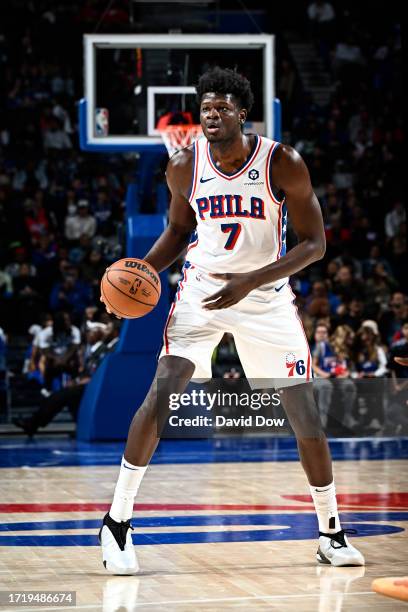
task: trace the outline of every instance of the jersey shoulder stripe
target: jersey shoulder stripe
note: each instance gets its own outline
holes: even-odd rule
[[[193,168],[191,185],[190,190],[190,194],[188,200],[191,203],[195,194],[197,185],[198,166],[199,160],[199,146],[198,141],[194,141],[193,146]]]
[[[273,140],[267,156],[265,176],[266,174],[266,182],[268,193],[273,202],[278,205],[281,206],[284,200],[284,198],[280,201],[274,196],[272,186],[270,182],[271,172],[271,165],[274,154],[277,149],[280,145],[280,143]]]

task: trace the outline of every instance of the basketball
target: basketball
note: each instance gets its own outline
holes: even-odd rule
[[[135,258],[124,258],[113,263],[105,272],[101,281],[101,295],[107,307],[117,316],[128,319],[139,318],[151,312],[158,302],[161,294],[161,284],[159,274],[151,265],[143,260]]]

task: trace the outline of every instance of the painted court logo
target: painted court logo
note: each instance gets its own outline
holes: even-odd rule
[[[306,496],[283,496],[287,501],[285,506],[264,505],[260,514],[257,506],[221,504],[217,507],[204,504],[149,504],[149,510],[158,510],[158,515],[143,515],[143,506],[139,507],[140,511],[132,522],[137,527],[131,538],[134,544],[148,546],[166,544],[201,544],[227,542],[292,541],[309,539],[313,540],[316,536],[317,523],[315,514],[301,505],[309,500]],[[0,522],[0,546],[7,547],[25,546],[38,547],[48,547],[99,546],[98,534],[101,518],[75,518],[75,512],[82,514],[88,505],[90,510],[107,510],[104,504],[65,504],[58,504],[59,519],[42,520],[41,513],[45,511],[39,504],[33,506],[35,516],[27,521],[9,519],[12,515],[21,511],[23,505],[12,504],[11,513],[6,504],[0,504],[0,512],[7,513],[7,522]],[[384,507],[384,498],[375,494],[357,494],[364,508],[364,496],[375,507],[382,506],[376,511],[356,508],[341,512],[340,519],[346,528],[357,529],[359,537],[385,535],[403,532],[408,516],[403,499],[404,493],[395,493],[399,500],[393,510]],[[214,510],[220,511],[214,515]]]

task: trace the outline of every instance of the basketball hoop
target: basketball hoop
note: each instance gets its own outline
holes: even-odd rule
[[[201,125],[197,124],[180,124],[176,125],[167,125],[161,128],[158,128],[170,157],[177,151],[189,145],[194,141],[201,137],[202,131]]]

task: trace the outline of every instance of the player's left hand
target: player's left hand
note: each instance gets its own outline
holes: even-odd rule
[[[203,308],[209,310],[213,310],[227,308],[237,303],[245,297],[249,292],[255,288],[253,281],[247,273],[225,273],[223,274],[213,273],[209,275],[216,279],[228,281],[220,290],[213,294],[202,300]]]

